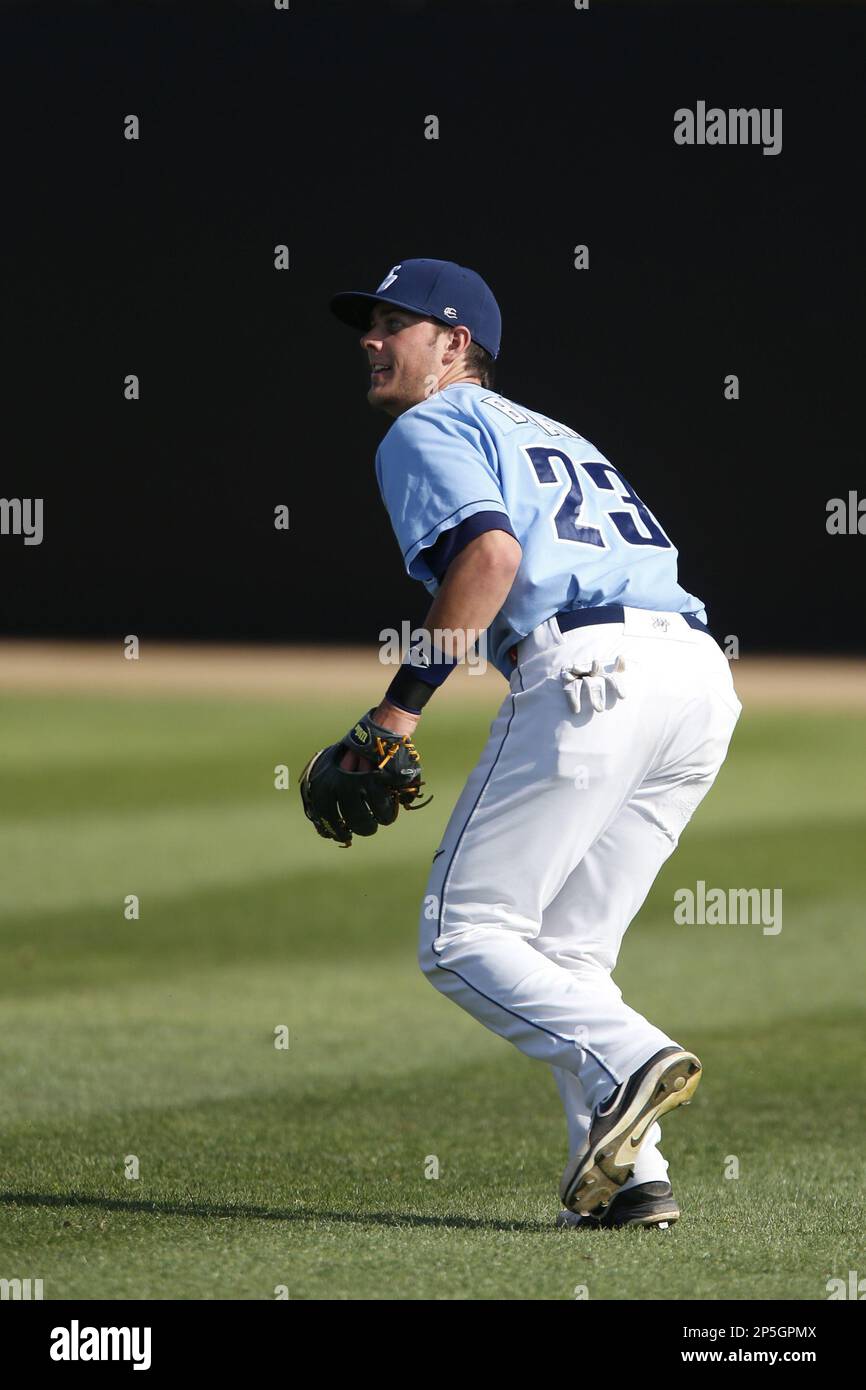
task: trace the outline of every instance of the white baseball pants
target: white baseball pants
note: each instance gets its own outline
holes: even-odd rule
[[[724,654],[709,634],[692,629],[680,616],[625,608],[623,622],[581,627],[562,635],[554,617],[537,628],[519,646],[519,662],[485,748],[454,809],[430,875],[421,916],[419,960],[424,973],[439,990],[529,1056],[550,1063],[565,1107],[571,1154],[585,1146],[592,1108],[650,1056],[674,1040],[626,1004],[611,977],[624,933],[723,762],[741,708]],[[640,1153],[631,1183],[665,1179],[667,1164],[657,1147],[662,1133],[656,1123]],[[597,661],[602,675],[581,681]]]

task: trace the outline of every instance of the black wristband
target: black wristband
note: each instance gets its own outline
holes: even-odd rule
[[[436,686],[419,678],[412,667],[403,664],[398,671],[385,694],[385,699],[410,714],[419,714],[435,692]]]

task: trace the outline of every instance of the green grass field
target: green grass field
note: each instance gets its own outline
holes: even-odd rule
[[[357,712],[351,698],[282,703],[234,699],[6,695],[0,700],[2,1084],[0,1091],[0,1278],[43,1278],[46,1299],[271,1299],[282,1285],[292,1299],[573,1299],[584,1285],[591,1299],[826,1299],[829,1277],[866,1276],[863,1143],[866,783],[866,716],[745,711],[727,765],[627,936],[616,977],[628,1001],[702,1056],[706,1073],[695,1103],[664,1123],[664,1149],[684,1219],[670,1231],[558,1232],[552,1228],[566,1146],[561,1106],[549,1070],[517,1053],[431,989],[415,965],[416,918],[430,860],[462,780],[482,746],[494,711],[445,699],[426,716],[420,741],[435,798],[430,808],[346,852],[319,840],[301,814],[295,780],[311,750],[335,738]],[[769,937],[757,926],[674,926],[673,891],[702,879],[709,885],[783,888],[783,930]],[[290,766],[291,790],[274,790],[273,767]],[[125,920],[125,895],[140,895],[140,920]],[[425,1178],[427,1156],[438,1157],[439,1179]],[[273,1046],[280,1025],[289,1028],[288,1050]],[[138,1158],[138,1179],[125,1177],[127,1155]]]

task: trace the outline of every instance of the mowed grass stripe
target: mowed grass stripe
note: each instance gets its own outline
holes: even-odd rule
[[[376,1184],[384,1173],[414,1189],[420,1209],[437,1209],[441,1192],[455,1184],[484,1180],[484,1205],[496,1208],[512,1199],[490,1180],[486,1167],[500,1151],[518,1183],[549,1180],[551,1166],[564,1161],[565,1132],[556,1093],[548,1070],[519,1057],[506,1066],[497,1052],[469,1057],[461,1050],[444,1055],[440,1076],[416,1065],[395,1071],[387,1093],[362,1065],[334,1077],[327,1089],[290,1081],[261,1082],[242,1096],[202,1094],[196,1104],[169,1093],[160,1105],[135,1104],[130,1094],[126,1107],[88,1114],[81,1122],[59,1115],[54,1137],[32,1151],[26,1179],[55,1182],[61,1196],[68,1180],[44,1171],[61,1151],[85,1153],[104,1170],[89,1177],[118,1183],[117,1193],[153,1196],[152,1184],[165,1182],[176,1196],[207,1180],[207,1165],[217,1147],[230,1170],[253,1148],[265,1162],[236,1178],[235,1201],[271,1205],[268,1194],[285,1185],[289,1169],[293,1188],[324,1207],[349,1185]],[[785,1058],[779,1046],[785,1021],[744,1034],[732,1051],[729,1034],[711,1030],[699,1040],[708,1072],[692,1106],[663,1122],[665,1152],[684,1172],[713,1153],[710,1178],[723,1180],[727,1156],[733,1151],[749,1178],[791,1174],[787,1145],[800,1181],[812,1185],[838,1144],[856,1144],[860,1120],[849,1069],[836,1069],[828,1081],[826,1062],[856,1048],[859,1015],[824,1012],[808,1019],[809,1027],[789,1037]],[[149,1147],[147,1186],[133,1191],[123,1183],[115,1149],[133,1136]],[[441,1161],[443,1188],[419,1183],[424,1156],[432,1144]],[[797,1066],[799,1104],[792,1107],[778,1083],[788,1060]],[[833,1190],[858,1189],[863,1173],[855,1168],[837,1174]],[[314,1149],[321,1155],[318,1164],[307,1166],[306,1157]],[[767,1144],[768,1132],[780,1139],[780,1149]],[[821,1054],[810,1045],[812,1036],[823,1040]],[[833,1107],[834,1128],[827,1128],[827,1106]],[[858,1058],[852,1076],[863,1075]]]
[[[40,886],[52,907],[37,911],[22,882],[0,918],[0,996],[37,996],[74,986],[117,988],[122,981],[168,978],[191,965],[196,970],[263,960],[288,969],[308,959],[323,961],[374,952],[374,962],[390,951],[414,956],[419,916],[428,872],[428,852],[407,855],[398,872],[381,870],[389,839],[383,834],[351,851],[316,843],[307,861],[329,867],[287,870],[282,835],[274,852],[278,863],[253,874],[244,854],[238,863],[198,840],[202,857],[160,858],[149,852],[136,869],[114,869],[106,887],[91,863],[96,881],[78,882],[84,902],[76,902],[60,869]],[[688,828],[679,852],[665,865],[645,906],[626,936],[617,978],[652,929],[647,969],[675,950],[696,951],[697,969],[711,961],[719,980],[753,958],[755,966],[735,981],[736,988],[750,993],[764,966],[790,975],[814,954],[809,995],[855,989],[858,974],[839,965],[862,957],[864,918],[859,854],[866,835],[866,821],[816,823],[797,832],[771,827],[758,834],[718,835],[710,819]],[[776,888],[781,889],[781,933],[768,922],[674,925],[675,897],[684,887],[694,893],[699,878],[710,888],[766,889],[771,912],[777,911]],[[129,922],[123,915],[124,890],[135,886],[141,897],[141,919]],[[186,864],[182,891],[167,891],[161,884],[174,882]],[[655,933],[669,928],[664,944]]]
[[[246,762],[243,776],[234,768],[236,792],[230,800],[185,800],[191,789],[187,776],[173,780],[170,765],[161,776],[162,798],[159,807],[136,805],[136,779],[127,771],[122,781],[124,806],[96,813],[66,807],[50,781],[37,780],[40,797],[49,799],[50,807],[4,826],[0,842],[1,917],[48,913],[60,908],[121,904],[127,893],[156,895],[259,879],[317,864],[339,875],[347,871],[335,856],[345,852],[315,837],[301,812],[295,786],[282,793],[273,788],[273,769],[262,757],[254,774],[261,779],[260,795],[250,800]],[[768,862],[758,881],[774,887],[772,833],[777,827],[802,842],[816,834],[825,843],[814,845],[802,863],[815,865],[823,888],[828,864],[834,873],[850,874],[856,868],[841,861],[838,846],[866,820],[866,779],[856,776],[856,747],[847,746],[845,776],[820,748],[802,756],[796,792],[771,777],[765,765],[745,776],[740,770],[750,753],[737,747],[707,805],[701,806],[686,833],[687,844],[749,832],[751,851],[738,838],[731,851],[745,852],[749,866],[766,853]],[[428,864],[463,781],[439,771],[435,802],[419,817],[402,816],[394,829],[357,844],[349,853],[376,867]],[[786,869],[796,862],[789,845],[780,844]],[[738,873],[735,883],[750,887]],[[683,866],[682,850],[675,862]]]
[[[50,913],[56,907],[117,905],[122,914],[124,897],[132,892],[142,897],[257,880],[319,864],[321,873],[341,873],[338,855],[364,853],[371,864],[404,868],[429,863],[443,824],[440,812],[427,818],[404,816],[389,836],[384,831],[347,851],[318,837],[302,812],[296,791],[265,793],[260,800],[215,807],[174,805],[167,809],[136,814],[66,817],[63,813],[3,828],[0,855],[0,880],[4,885],[0,916]]]
[[[383,867],[408,872],[428,867],[460,788],[454,782],[443,791],[440,783],[439,807],[414,816],[402,815],[397,825],[344,849],[315,835],[293,794],[272,791],[256,801],[192,808],[182,804],[160,811],[69,818],[61,813],[4,827],[0,847],[0,931],[5,918],[49,914],[55,910],[116,904],[121,912],[126,894],[157,897],[296,873],[314,865],[342,882],[356,872],[353,865],[361,855],[381,879]],[[846,851],[853,838],[862,845],[866,810],[844,814],[834,807],[816,819],[815,801],[799,807],[796,818],[785,812],[725,821],[710,806],[699,808],[675,861],[679,877],[687,884],[686,845],[695,861],[700,847],[710,872],[713,846],[724,843],[728,861],[740,864],[730,886],[781,886],[779,869],[805,877],[817,871],[822,892],[828,876],[859,874],[857,863]],[[792,851],[799,845],[807,851],[799,863]],[[344,865],[342,856],[351,854],[351,865]],[[697,876],[707,880],[701,863]]]
[[[6,1000],[0,1058],[10,1086],[0,1094],[0,1121],[11,1127],[18,1116],[27,1121],[145,1104],[184,1103],[210,1091],[240,1095],[263,1085],[329,1085],[343,1077],[374,1077],[387,1088],[405,1072],[445,1065],[456,1049],[475,1059],[502,1051],[511,1060],[520,1060],[506,1045],[437,995],[417,971],[408,942],[400,950],[382,954],[369,950],[338,960],[185,964],[153,980],[138,975],[110,988],[110,973],[72,989],[68,981],[51,993]],[[686,1045],[696,1048],[708,1025],[723,1026],[734,1038],[750,1031],[756,1019],[806,1032],[816,1011],[862,1014],[859,978],[834,963],[859,948],[855,933],[839,925],[826,937],[816,920],[799,934],[768,939],[747,928],[651,928],[635,931],[616,977],[627,1001]],[[275,1028],[289,1028],[289,1051],[274,1048]]]
[[[135,701],[36,699],[0,696],[0,752],[4,760],[4,791],[0,815],[6,822],[62,812],[67,819],[87,813],[139,814],[153,808],[248,802],[273,793],[273,767],[285,762],[294,783],[313,750],[336,739],[351,716],[337,714],[328,703],[271,705],[193,701]],[[822,719],[801,713],[746,712],[738,724],[730,756],[711,798],[716,824],[758,823],[765,813],[791,822],[813,814],[817,803],[840,816],[866,808],[866,715],[836,711]],[[424,717],[422,746],[427,772],[438,800],[451,800],[481,751],[495,710],[453,704],[433,709]],[[840,778],[838,752],[845,746],[845,776]]]
[[[351,724],[352,710],[327,701],[262,704],[236,702],[95,700],[0,696],[0,751],[4,759],[4,795],[0,808],[0,819],[14,822],[25,816],[55,813],[61,806],[66,814],[128,810],[132,814],[164,806],[166,799],[193,807],[212,801],[249,800],[258,793],[273,793],[274,766],[287,764],[297,796],[297,780],[304,765],[317,749],[334,742]],[[474,707],[440,710],[426,740],[445,777],[463,780],[482,747],[496,709]]]

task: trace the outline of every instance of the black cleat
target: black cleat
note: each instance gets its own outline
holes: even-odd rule
[[[658,1052],[622,1083],[593,1112],[587,1147],[571,1160],[564,1171],[560,1187],[560,1196],[564,1207],[581,1215],[589,1215],[599,1207],[610,1203],[619,1188],[633,1174],[635,1159],[653,1123],[664,1113],[691,1100],[701,1076],[701,1064],[697,1057],[672,1044]]]
[[[555,1225],[559,1228],[617,1229],[628,1226],[653,1226],[663,1230],[680,1218],[680,1209],[673,1195],[671,1185],[665,1181],[650,1181],[619,1192],[606,1205],[590,1215],[583,1215],[564,1209],[559,1213]]]

